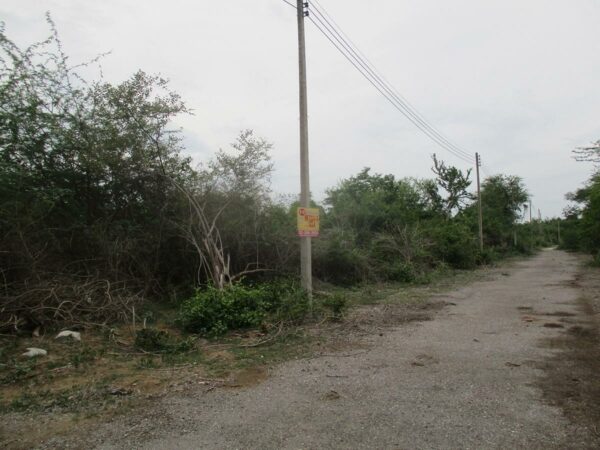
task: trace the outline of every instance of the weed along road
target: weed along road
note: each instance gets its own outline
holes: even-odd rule
[[[340,351],[288,362],[271,369],[267,378],[249,387],[205,390],[162,400],[159,413],[119,420],[97,431],[93,438],[97,448],[202,449],[211,448],[301,449],[332,448],[584,448],[593,446],[591,427],[571,421],[552,394],[553,361],[567,351],[564,346],[555,345],[572,327],[592,327],[581,303],[584,288],[577,282],[581,269],[581,258],[559,251],[549,250],[506,268],[494,270],[488,278],[436,297],[447,303],[431,320],[408,323],[363,337],[355,346]]]

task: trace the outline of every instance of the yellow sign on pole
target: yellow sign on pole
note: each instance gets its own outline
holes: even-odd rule
[[[297,210],[297,228],[298,236],[305,237],[319,237],[319,221],[320,221],[318,208],[307,208],[299,207]]]

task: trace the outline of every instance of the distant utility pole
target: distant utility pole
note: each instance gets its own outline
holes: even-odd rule
[[[529,204],[529,223],[533,222],[532,221],[532,203],[530,199]]]
[[[476,159],[476,168],[477,184],[478,206],[478,213],[479,233],[479,237],[480,251],[483,251],[483,235],[482,212],[482,203],[480,185],[480,169],[479,171],[480,163],[480,158],[478,153],[475,153]]]
[[[300,171],[301,185],[300,206],[306,208],[310,208],[309,158],[308,147],[307,93],[306,70],[305,41],[305,34],[304,19],[308,14],[308,3],[301,0],[297,0],[298,43],[299,61],[299,100],[300,122]],[[301,286],[311,297],[312,293],[312,274],[311,237],[307,236],[300,237],[301,243]]]

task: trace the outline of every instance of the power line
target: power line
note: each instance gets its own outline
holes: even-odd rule
[[[411,116],[434,134],[448,146],[465,157],[471,159],[471,153],[464,150],[455,145],[442,135],[437,129],[427,122],[423,116],[399,93],[375,67],[371,61],[357,47],[326,10],[320,4],[317,0],[312,0],[312,3],[318,6],[313,6],[313,10],[327,23],[328,30],[332,30],[338,37],[338,42],[341,40],[344,46],[352,53],[354,58],[361,61],[361,66],[365,67],[377,80],[381,85],[385,86],[387,91],[404,107]]]
[[[359,72],[372,85],[400,112],[414,125],[434,142],[447,151],[462,160],[471,164],[473,163],[473,159],[470,154],[456,147],[452,144],[440,133],[427,123],[415,109],[410,107],[388,83],[384,82],[384,80],[371,65],[364,60],[358,53],[334,27],[315,6],[311,9],[317,13],[313,16],[309,16],[309,18],[315,26],[331,43]]]
[[[296,5],[293,4],[287,0],[282,0],[282,1],[295,9],[297,9]]]
[[[470,154],[460,149],[456,148],[444,137],[424,120],[421,115],[412,108],[398,95],[396,90],[390,85],[384,81],[371,64],[367,63],[358,53],[339,33],[317,8],[313,8],[317,13],[314,17],[323,27],[322,27],[311,17],[313,23],[326,37],[372,85],[410,121],[425,134],[437,144],[445,150],[466,162],[472,163],[473,160]],[[339,45],[334,41],[338,41]]]

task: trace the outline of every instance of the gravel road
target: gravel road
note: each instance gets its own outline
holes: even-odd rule
[[[577,257],[552,249],[499,272],[491,280],[476,282],[440,297],[450,303],[430,321],[409,324],[367,337],[359,348],[341,353],[288,362],[272,370],[267,380],[255,386],[241,389],[219,389],[161,400],[156,413],[134,423],[127,420],[98,429],[92,439],[98,448],[197,449],[225,448],[290,449],[335,448],[343,449],[400,448],[556,448],[577,447],[577,430],[565,419],[560,410],[545,403],[536,382],[543,374],[539,366],[557,351],[541,343],[562,333],[556,316],[582,313],[577,308],[578,288],[572,283],[580,261]]]

